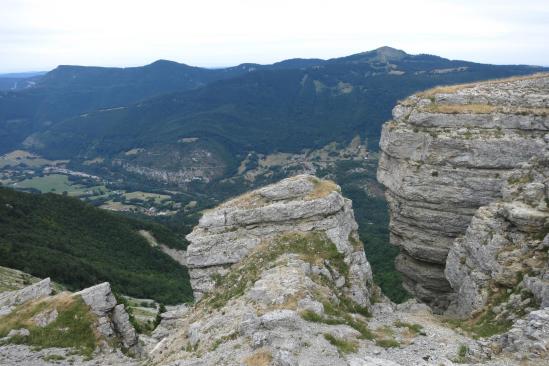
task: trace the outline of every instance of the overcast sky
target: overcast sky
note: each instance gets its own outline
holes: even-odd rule
[[[115,66],[134,66],[146,64],[159,59],[168,59],[193,65],[209,67],[227,66],[246,62],[269,63],[293,57],[332,58],[365,51],[386,45],[401,49],[413,54],[430,53],[453,59],[502,64],[511,63],[549,65],[549,7],[548,0],[333,0],[195,0],[0,0],[0,72],[8,72],[51,69],[60,64]]]

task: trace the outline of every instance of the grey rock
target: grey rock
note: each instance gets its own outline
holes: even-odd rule
[[[203,215],[198,224],[187,237],[190,242],[187,252],[187,263],[195,298],[199,299],[215,287],[214,276],[226,274],[230,266],[241,261],[259,244],[286,232],[301,232],[320,231],[325,233],[345,257],[350,269],[350,274],[347,279],[339,279],[337,284],[355,301],[364,306],[369,306],[370,288],[373,284],[371,269],[361,246],[354,247],[351,238],[358,239],[357,232],[358,227],[354,218],[351,201],[342,197],[338,186],[309,175],[298,175],[246,194],[229,201]],[[332,282],[332,275],[326,267],[317,269]],[[325,192],[314,194],[317,186],[330,187]],[[258,283],[256,287],[258,292],[251,296],[263,296]]]
[[[81,291],[75,293],[74,296],[80,296],[95,314],[101,317],[106,315],[113,310],[117,303],[115,298],[111,290],[110,284],[107,282],[105,282],[100,284],[87,288]]]
[[[57,319],[58,315],[57,309],[53,308],[55,309],[47,310],[43,311],[36,315],[31,319],[34,323],[35,324],[40,327],[44,327],[48,325]]]
[[[36,283],[19,290],[0,293],[0,316],[9,314],[15,306],[28,302],[28,301],[45,297],[51,294],[52,290],[50,278],[46,278]]]
[[[506,194],[502,189],[515,168],[519,168],[533,157],[541,158],[546,152],[548,143],[545,138],[549,129],[549,116],[536,110],[549,107],[549,77],[545,75],[535,78],[516,79],[511,81],[479,83],[457,88],[449,93],[446,89],[429,94],[421,93],[405,100],[393,110],[393,120],[384,125],[380,143],[381,153],[377,179],[385,186],[390,212],[390,242],[400,247],[402,254],[396,266],[403,273],[406,289],[439,311],[444,310],[452,301],[452,289],[446,281],[444,271],[449,250],[453,247],[455,239],[465,233],[477,209],[487,205]],[[543,226],[544,219],[531,210],[514,205],[503,208],[505,217],[526,231],[534,232]],[[538,202],[543,193],[538,183],[523,186],[524,203],[528,205]],[[473,308],[483,301],[477,299]]]
[[[114,325],[115,329],[121,340],[124,347],[133,351],[137,351],[138,339],[137,334],[133,326],[129,320],[129,316],[125,309],[123,304],[119,304],[114,307],[112,315],[112,321]]]
[[[513,288],[522,287],[530,290],[541,304],[542,308],[549,305],[549,285],[544,273],[549,273],[549,267],[540,241],[536,234],[549,224],[549,211],[546,206],[539,203],[549,199],[549,159],[533,159],[527,169],[523,168],[512,173],[513,179],[505,183],[502,189],[505,193],[502,199],[489,205],[478,209],[464,236],[457,239],[449,252],[444,273],[457,294],[450,312],[465,317],[481,309],[486,305],[490,292],[495,288]],[[507,302],[508,307],[515,309],[528,307],[529,302],[524,302],[518,294],[511,296]],[[540,198],[532,201],[533,196]],[[538,197],[540,191],[544,196]],[[510,313],[509,320],[514,317]],[[518,283],[523,276],[523,282]]]
[[[9,338],[18,336],[25,337],[30,335],[30,331],[28,329],[24,328],[19,328],[21,329],[13,329],[8,332],[7,337]]]

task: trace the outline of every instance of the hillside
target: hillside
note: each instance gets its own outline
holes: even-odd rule
[[[0,187],[0,265],[21,270],[37,277],[49,277],[71,289],[80,289],[104,281],[110,281],[115,291],[135,297],[150,298],[166,303],[174,303],[192,300],[192,294],[186,269],[159,250],[152,247],[137,231],[146,229],[166,245],[173,247],[182,247],[180,240],[162,226],[124,218],[81,202],[77,199],[51,194],[44,195],[23,193]]]
[[[133,148],[153,148],[158,145],[175,144],[182,138],[205,138],[222,145],[229,154],[229,164],[236,153],[252,151],[267,153],[275,151],[297,152],[304,148],[321,147],[333,141],[348,142],[357,134],[368,138],[373,149],[377,144],[382,123],[390,117],[390,110],[397,101],[416,91],[443,84],[451,84],[534,72],[542,69],[522,66],[498,66],[451,60],[429,55],[411,55],[389,48],[382,48],[377,50],[322,62],[317,61],[301,62],[292,59],[282,64],[286,67],[250,67],[251,72],[211,83],[199,89],[156,97],[124,108],[87,114],[55,124],[44,132],[33,136],[27,145],[49,157],[78,156],[84,157],[111,156]]]

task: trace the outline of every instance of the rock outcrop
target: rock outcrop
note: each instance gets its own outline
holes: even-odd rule
[[[230,266],[240,262],[261,244],[269,241],[283,233],[293,232],[298,233],[321,232],[336,246],[338,252],[342,253],[349,272],[346,278],[332,270],[331,274],[341,285],[346,295],[362,306],[368,306],[370,302],[370,287],[372,283],[372,274],[357,233],[358,226],[354,218],[351,201],[342,197],[338,186],[328,181],[322,181],[310,175],[299,175],[252,192],[227,202],[203,215],[193,232],[187,236],[190,244],[187,250],[187,263],[195,298],[199,299],[214,288],[216,278],[228,273]]]
[[[91,310],[97,317],[97,329],[101,335],[108,339],[119,339],[123,347],[129,350],[135,354],[140,354],[140,349],[137,334],[133,326],[129,321],[129,316],[124,308],[124,304],[117,304],[117,301],[108,282],[105,282],[76,293],[72,296],[79,296],[89,306]]]
[[[545,324],[538,324],[542,316],[534,317],[523,324],[519,322],[513,333],[480,342],[451,328],[432,313],[429,307],[414,300],[397,306],[385,299],[372,284],[369,270],[353,271],[352,265],[367,262],[357,240],[350,201],[342,198],[334,184],[308,176],[297,176],[234,199],[207,213],[189,237],[190,241],[188,262],[195,266],[189,269],[200,300],[194,305],[175,308],[163,315],[161,325],[152,334],[158,342],[147,347],[151,364],[172,366],[219,365],[362,366],[449,365],[468,362],[489,365],[519,365],[518,361],[509,358],[506,351],[524,344],[527,357],[538,348],[526,339],[544,338]],[[354,281],[367,285],[361,295],[357,297]],[[501,351],[495,354],[490,347],[494,343]]]
[[[118,304],[111,290],[109,283],[103,283],[75,293],[64,292],[53,294],[49,277],[48,278],[19,290],[0,293],[4,313],[0,314],[0,357],[0,364],[5,365],[27,364],[32,365],[49,365],[48,356],[53,361],[66,360],[66,365],[137,364],[134,360],[120,353],[120,348],[135,356],[141,356],[141,349],[136,332],[123,305]],[[36,345],[34,337],[44,342],[43,337],[51,337],[46,351],[42,351],[32,348]],[[93,362],[84,357],[76,356],[86,348],[90,353],[94,351],[93,347],[97,347],[93,353]],[[67,342],[66,335],[76,337],[77,342]],[[68,344],[73,348],[62,348]],[[90,345],[90,338],[95,346]]]
[[[404,286],[415,296],[439,310],[447,307],[451,299],[452,288],[445,277],[444,268],[449,250],[456,238],[464,234],[478,208],[489,204],[502,196],[502,187],[514,170],[533,157],[541,157],[549,141],[549,74],[465,85],[438,88],[409,97],[393,109],[393,120],[384,125],[380,145],[382,151],[378,172],[378,180],[385,185],[390,211],[391,243],[402,248],[396,264],[404,276]]]
[[[457,295],[450,310],[463,317],[467,317],[491,305],[500,293],[512,292],[511,299],[519,295],[520,301],[507,309],[500,304],[499,317],[504,316],[504,311],[510,314],[519,312],[523,313],[526,308],[549,307],[549,258],[547,253],[549,248],[549,148],[544,159],[535,159],[510,175],[502,190],[502,199],[478,209],[464,236],[457,239],[451,248],[447,260],[445,272],[446,276]]]
[[[22,304],[29,301],[47,296],[51,294],[52,290],[50,278],[46,278],[36,283],[19,290],[4,292],[0,293],[0,316],[7,315],[13,310],[15,306]]]
[[[349,343],[353,349],[361,342],[372,342],[363,338],[372,338],[365,321],[370,308],[373,295],[382,298],[373,283],[370,268],[365,256],[362,243],[358,240],[351,202],[340,195],[338,185],[306,175],[300,175],[252,192],[225,203],[204,215],[199,224],[188,237],[190,244],[187,251],[187,261],[196,298],[200,299],[195,306],[177,315],[178,329],[160,342],[151,352],[153,362],[178,365],[265,364],[311,365],[316,364],[348,365],[344,355],[338,349],[338,342]]]

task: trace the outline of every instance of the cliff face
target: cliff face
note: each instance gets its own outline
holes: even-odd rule
[[[195,298],[199,299],[214,288],[216,278],[229,272],[230,266],[241,261],[260,245],[267,243],[284,233],[302,233],[319,232],[330,240],[344,257],[349,273],[346,279],[340,278],[340,273],[336,276],[346,295],[362,306],[369,306],[370,292],[369,287],[372,283],[372,274],[357,233],[357,226],[352,209],[351,201],[342,197],[338,186],[328,181],[322,181],[315,177],[307,175],[299,175],[252,192],[227,202],[213,210],[204,214],[199,223],[187,238],[190,242],[186,259]]]
[[[502,187],[516,168],[533,157],[541,157],[549,141],[549,74],[466,85],[438,88],[409,97],[393,109],[393,120],[384,125],[380,144],[381,152],[377,179],[385,186],[390,209],[391,243],[401,248],[401,253],[397,259],[397,268],[403,273],[405,287],[418,298],[438,309],[445,309],[451,301],[452,288],[445,277],[444,268],[449,249],[457,237],[464,234],[478,208],[489,204],[502,196]]]
[[[535,159],[513,173],[503,187],[501,200],[479,208],[464,236],[457,239],[451,248],[447,260],[445,272],[446,276],[457,295],[451,311],[461,316],[466,317],[487,307],[492,307],[498,298],[498,317],[515,320],[517,313],[529,312],[537,308],[549,307],[549,258],[547,254],[549,247],[549,150],[546,148],[546,157],[542,159]],[[506,294],[508,290],[513,291],[508,300]]]

